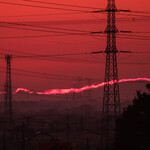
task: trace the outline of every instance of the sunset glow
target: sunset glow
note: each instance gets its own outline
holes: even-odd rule
[[[118,82],[119,83],[131,82],[142,81],[146,81],[150,82],[150,78],[136,78],[132,79],[121,79],[118,81],[103,82],[99,84],[95,85],[83,86],[85,87],[78,88],[62,89],[52,89],[41,92],[34,91],[30,91],[29,89],[22,88],[18,88],[12,93],[15,94],[21,91],[22,91],[26,93],[32,94],[35,93],[33,94],[44,95],[53,95],[62,94],[60,95],[64,94],[73,93],[73,92],[75,93],[79,93],[86,90],[100,88],[98,87],[102,87],[107,84],[108,84],[112,85]],[[1,92],[1,94],[4,93],[6,92]]]

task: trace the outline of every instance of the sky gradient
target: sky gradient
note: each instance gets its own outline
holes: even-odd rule
[[[12,75],[12,83],[14,87],[21,87],[38,90],[44,90],[54,88],[70,88],[78,76],[95,79],[95,84],[104,81],[105,59],[105,54],[97,54],[95,55],[67,56],[60,58],[53,58],[51,60],[22,59],[13,59],[12,64],[12,68],[28,70],[29,71],[40,72],[50,74],[62,75],[72,79],[66,80],[62,80],[35,78],[32,77]],[[2,22],[20,22],[25,23],[29,22],[33,25],[39,25],[49,27],[54,27],[70,29],[92,31],[104,31],[106,26],[106,21],[104,20],[99,23],[93,23],[99,19],[106,19],[106,14],[80,13],[51,9],[27,7],[28,6],[19,6],[3,4],[0,4],[0,9],[1,11],[0,18]],[[63,36],[54,36],[34,38],[20,38],[0,39],[0,49],[12,50],[19,51],[21,55],[27,55],[22,53],[46,54],[51,55],[55,54],[78,53],[96,51],[104,51],[106,47],[106,37],[102,37],[74,35],[70,36],[67,35]],[[126,78],[150,77],[149,66],[149,54],[118,54],[119,68],[119,79]],[[124,30],[136,32],[150,32],[149,28],[150,24],[149,20],[139,21],[135,19],[143,19],[143,17],[137,16],[136,17],[117,14],[117,18],[130,19],[126,21],[117,21],[117,26],[119,30]],[[149,40],[125,39],[117,39],[118,50],[130,50],[134,52],[150,52],[150,47]],[[118,1],[116,0],[117,9],[127,9],[135,11],[149,11],[150,5],[150,0],[124,0]],[[15,29],[0,27],[1,37],[31,36],[44,35],[51,35],[56,33],[51,33],[36,31],[32,31]],[[76,5],[100,8],[106,8],[107,0],[90,0],[86,1],[76,0],[57,0],[56,3],[60,3],[72,5]],[[93,11],[95,9],[88,9],[68,7],[57,6],[41,4],[16,0],[12,2],[12,0],[1,0],[4,2],[18,3],[28,5],[35,5],[47,7],[55,7],[72,9],[89,10]],[[5,74],[0,72],[1,76],[0,83],[4,85],[5,78]],[[5,67],[5,60],[1,59],[0,67]],[[148,33],[137,34],[133,33],[134,35],[149,36]],[[34,15],[36,14],[39,16],[32,16],[16,17],[19,15]],[[68,62],[62,62],[67,57]],[[88,21],[82,23],[82,20],[90,20]],[[59,14],[61,13],[71,13],[69,14]],[[43,16],[38,14],[48,14]],[[54,1],[46,1],[50,3]],[[51,14],[58,14],[56,15],[49,15]],[[70,22],[63,20],[70,20]],[[73,21],[75,20],[81,20],[81,21]],[[144,64],[139,64],[137,63],[146,63]],[[95,19],[92,22],[91,19]],[[3,54],[1,54],[2,58]]]

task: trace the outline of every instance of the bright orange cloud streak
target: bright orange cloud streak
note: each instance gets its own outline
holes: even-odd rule
[[[52,95],[63,94],[74,93],[72,92],[78,93],[86,90],[100,88],[98,87],[102,87],[107,84],[111,84],[112,85],[116,83],[132,82],[139,81],[146,81],[150,82],[150,78],[136,78],[132,79],[122,79],[118,81],[114,80],[116,81],[105,82],[99,83],[101,84],[86,86],[79,88],[62,89],[55,89],[47,90],[43,92],[37,92],[28,90],[30,89],[21,88],[17,88],[13,94],[15,94],[19,92],[20,91],[22,91],[26,93],[32,94],[35,93],[33,94],[44,95]]]

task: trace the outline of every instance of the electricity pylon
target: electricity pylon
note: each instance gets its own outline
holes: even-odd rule
[[[8,122],[8,125],[11,125],[12,121],[12,112],[13,114],[12,109],[12,94],[11,79],[11,65],[12,55],[7,55],[5,56],[6,64],[7,64],[6,67],[6,78],[5,87],[5,91],[4,106],[4,117],[7,124]]]
[[[121,108],[120,107],[120,103],[119,84],[117,83],[113,84],[109,84],[109,80],[110,81],[118,81],[118,74],[117,57],[118,49],[117,51],[116,40],[116,34],[118,31],[117,27],[116,26],[116,12],[118,11],[115,4],[115,0],[108,0],[108,2],[107,7],[105,11],[107,12],[107,26],[105,30],[105,33],[107,33],[107,46],[105,51],[106,55],[106,59],[105,78],[105,82],[107,82],[108,84],[105,85],[104,88],[103,102],[102,117],[102,141],[100,142],[107,144],[104,142],[107,142],[114,137],[115,121],[118,115],[120,115]]]

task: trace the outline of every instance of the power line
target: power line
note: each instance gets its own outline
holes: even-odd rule
[[[58,33],[60,34],[50,35],[44,35],[32,36],[34,35],[30,36],[19,36],[15,37],[17,36],[13,37],[0,37],[0,39],[4,39],[17,38],[26,38],[41,37],[56,36],[72,35],[79,35],[86,36],[84,35],[91,36],[92,34],[92,32],[90,32],[88,33],[88,31],[79,30],[69,29],[58,28],[48,27],[38,26],[23,24],[9,23],[12,24],[13,24],[25,26],[30,26],[34,27],[47,28],[55,29],[59,30],[57,29],[62,30],[73,31],[73,32],[69,32],[55,31],[45,30],[29,28],[19,27],[8,26],[4,25],[0,25],[0,27],[7,28],[9,28],[23,30],[35,31],[42,32],[47,32],[45,33],[49,32],[54,33]],[[84,32],[82,33],[72,33],[75,32],[76,31],[77,32]],[[87,34],[84,33],[86,33],[87,31]],[[102,37],[104,37],[103,35]]]
[[[17,29],[22,30],[36,31],[41,32],[47,32],[56,33],[60,33],[68,35],[86,35],[88,34],[78,33],[65,32],[55,31],[45,30],[35,29],[20,27],[15,27],[3,25],[0,25],[0,27],[7,28]]]
[[[98,51],[96,52],[82,53],[66,54],[62,54],[52,55],[39,55],[25,56],[14,56],[14,58],[42,58],[57,57],[58,59],[58,56],[73,56],[80,55],[84,55],[89,54],[87,55],[94,54],[101,54],[106,52],[103,51]],[[118,53],[126,53],[139,54],[143,54],[141,53],[145,54],[148,53],[146,54],[150,53],[150,52],[146,52],[142,51],[143,52],[138,52],[124,51],[118,51]]]
[[[136,35],[138,36],[134,35],[133,34],[134,37],[129,36],[131,35],[124,35],[122,34],[116,37],[116,38],[120,39],[118,38],[122,39],[126,39],[139,40],[150,40],[150,37],[146,36],[144,37],[140,36]],[[98,35],[93,35],[98,37],[100,36]]]
[[[137,13],[146,14],[150,14],[150,12],[139,11],[125,10],[117,10],[115,11],[120,13],[121,12],[130,13],[132,15],[131,13]],[[104,12],[108,12],[108,10],[106,9],[104,10],[97,10],[92,12],[95,13],[99,13]]]
[[[99,62],[97,61],[92,61],[84,59],[76,59],[64,58],[64,56],[75,55],[84,55],[84,54],[86,55],[94,52],[85,53],[81,53],[67,54],[62,54],[62,55],[60,54],[56,55],[58,54],[53,55],[49,55],[49,59],[45,54],[44,57],[39,57],[39,56],[37,57],[37,54],[33,53],[22,52],[8,49],[0,48],[0,51],[6,51],[8,54],[8,52],[11,53],[15,53],[15,54],[15,58],[16,57],[24,58],[28,59],[26,58],[33,59],[43,60],[46,61],[44,60],[51,61],[56,61],[65,62],[69,62],[84,63],[92,63],[99,64]],[[22,54],[26,54],[24,55],[28,55],[30,56],[26,56],[24,57]],[[20,54],[22,55],[18,56],[20,55],[16,55],[17,54]],[[59,56],[63,56],[63,58],[61,57]],[[4,59],[3,57],[0,59]],[[35,56],[36,56],[36,57],[32,57]]]
[[[102,22],[106,22],[106,19],[87,19],[85,20],[67,20],[51,21],[40,21],[24,22],[17,22],[20,23],[31,23],[29,24],[33,23],[31,24],[36,23],[41,23],[39,24],[44,23],[48,23],[46,24],[50,23],[51,25],[54,24],[60,24],[58,25],[63,24],[75,24],[79,23],[77,24],[81,23],[80,24],[84,23],[88,24],[86,23],[95,24]],[[68,14],[77,14],[75,13],[58,13],[56,14],[39,14],[29,15],[25,15],[9,16],[0,16],[0,18],[19,17],[21,17],[32,16],[30,17],[35,16],[40,16],[53,15]],[[139,18],[117,18],[117,22],[132,21],[136,22],[139,21],[149,21],[150,19],[149,17],[144,19],[145,18],[141,18],[137,17]]]
[[[54,7],[50,7],[35,5],[24,4],[18,3],[4,2],[0,2],[0,3],[5,4],[11,5],[20,6],[31,7],[38,8],[51,9],[61,10],[70,11],[80,12],[85,13],[91,13],[91,11],[80,10],[70,9],[60,8]]]
[[[56,74],[44,73],[33,71],[31,71],[23,69],[12,68],[13,71],[18,71],[16,72],[20,71],[19,72],[27,73],[31,74],[44,76],[53,77],[66,78],[70,78],[74,79],[75,77],[70,76],[66,75],[62,75],[58,74],[60,75]],[[1,67],[1,68],[5,70],[5,67]]]
[[[21,59],[32,59],[46,61],[52,61],[63,62],[78,63],[94,64],[101,64],[101,62],[97,61],[95,61],[87,59],[81,59],[77,58],[79,59],[75,58],[61,57],[45,57],[47,58],[43,57],[18,57]]]
[[[119,64],[128,65],[150,65],[150,63],[148,62],[119,62]]]
[[[58,15],[65,15],[76,14],[80,14],[80,12],[76,12],[74,13],[58,13],[44,14],[33,14],[25,15],[21,15],[7,16],[0,16],[0,18],[8,18],[21,17],[26,17],[39,16],[45,16]]]
[[[63,54],[49,55],[38,55],[34,54],[36,55],[26,56],[17,56],[17,55],[13,57],[16,58],[35,58],[44,57],[42,58],[48,57],[52,57],[65,56],[70,56],[83,55],[91,54],[94,52],[89,52],[91,53],[81,53],[67,54]]]
[[[150,14],[150,12],[145,11],[141,11],[129,10],[119,10],[119,12],[132,13],[139,13],[146,14]]]
[[[48,21],[50,20],[42,21],[32,21],[24,22],[26,21],[22,22],[9,22],[12,23],[20,23],[31,24],[29,25],[34,24],[42,24],[40,23],[45,24],[52,24],[50,25],[55,24],[59,24],[66,23],[64,24],[69,23],[71,24],[72,22],[73,24],[78,23],[86,23],[90,22],[95,23],[93,22],[107,21],[104,19],[84,19],[80,20],[74,19],[76,20],[59,20],[51,21],[53,20]]]
[[[148,38],[144,38],[137,36],[133,37],[126,35],[122,35],[116,38],[126,39],[139,40],[144,40],[149,41],[150,40],[149,36]]]
[[[150,14],[150,12],[144,11],[133,11],[131,10],[130,12],[136,13],[149,14]]]
[[[89,60],[83,59],[78,59],[68,58],[64,57],[66,58],[62,57],[64,58],[58,57],[54,57],[46,59],[48,58],[45,58],[43,59],[39,57],[40,58],[32,57],[29,59],[35,59],[42,60],[46,61],[45,60],[51,61],[64,62],[78,63],[82,63],[95,64],[104,64],[104,62],[90,60],[88,59]],[[128,65],[126,64],[139,65],[149,65],[150,63],[144,62],[129,62],[131,63],[125,62],[119,62],[119,64]],[[132,54],[133,54],[140,53],[138,54],[145,53],[150,53],[150,52],[132,52]],[[23,52],[23,55],[25,53],[26,54],[30,54],[32,53],[27,53]],[[9,50],[7,49],[7,51],[11,51]],[[12,51],[15,52],[16,54],[16,51]],[[22,52],[17,52],[20,53]],[[2,50],[4,50],[3,48]],[[122,52],[121,50],[120,52]]]
[[[149,31],[145,32],[147,31],[143,32],[137,31],[133,31],[129,33],[131,33],[142,34],[140,33],[149,34],[150,32]]]
[[[63,28],[49,27],[41,26],[37,25],[33,25],[21,23],[17,23],[7,22],[0,22],[1,23],[14,25],[27,26],[35,27],[42,28],[51,29],[62,30],[71,31],[78,32],[91,33],[95,33],[91,31],[80,30],[72,29]],[[132,35],[128,35],[126,36],[132,36],[141,37],[150,38],[147,36],[142,36]],[[99,33],[103,33],[102,30],[101,32],[97,32]],[[139,31],[138,33],[140,33]]]
[[[33,36],[35,35],[23,36],[14,36],[10,37],[12,36],[8,37],[0,37],[0,39],[14,39],[27,38],[34,38],[45,37],[58,36],[65,36],[66,34],[57,35],[59,34],[55,35],[39,35]]]
[[[43,28],[50,29],[63,30],[77,32],[84,32],[81,34],[82,33],[76,33],[62,32],[45,30],[33,29],[34,28],[30,29],[31,28],[16,27],[11,26],[1,25],[0,27],[9,28],[17,29],[26,30],[34,31],[47,32],[58,33],[62,33],[68,35],[88,35],[89,33],[89,35],[93,33],[93,32],[81,30],[70,29],[62,28],[48,27],[34,25],[24,24],[18,23],[4,22],[0,22],[0,23],[7,24],[16,25],[25,26],[34,27]],[[103,33],[102,30],[101,32],[97,32],[99,33]],[[86,34],[82,34],[85,33],[88,33]],[[55,36],[57,35],[52,35]],[[8,36],[7,38],[9,38]]]
[[[84,59],[80,59],[66,58],[62,57],[64,58],[58,57],[52,57],[47,59],[47,58],[42,59],[42,57],[37,57],[39,58],[35,57],[25,57],[31,59],[45,60],[52,61],[65,62],[80,63],[88,63],[92,64],[90,63],[94,64],[92,63],[97,64],[101,64],[104,62],[96,61],[88,60]],[[150,53],[148,52],[131,52],[135,54],[137,53],[141,54],[142,53]],[[120,52],[122,52],[121,50]]]
[[[133,16],[134,17],[144,17],[149,18],[150,16],[150,15],[143,15],[131,14],[123,14],[119,13],[118,15]]]
[[[61,34],[61,37],[63,34],[63,36],[66,35],[79,35],[83,36],[88,35],[90,36],[90,32],[89,34],[81,33],[74,33],[72,32],[73,33],[69,32],[53,31],[47,30],[33,29],[29,28],[17,27],[11,27],[13,26],[9,27],[11,26],[1,25],[0,27],[6,28],[17,29],[22,30],[33,31],[44,32],[48,33],[46,32],[57,33],[61,33],[59,34],[57,35],[51,35],[54,36],[60,36],[60,35]],[[6,39],[11,37],[5,37],[3,38],[3,36],[1,39]]]
[[[30,58],[31,55],[38,55],[33,53],[21,52],[12,50],[0,48],[1,51],[5,51],[10,52],[28,55],[30,55],[29,58],[27,56],[26,59],[28,58],[29,59],[35,59],[40,60],[44,61],[42,60],[47,61],[52,61],[65,62],[80,63],[85,63],[92,64],[90,63],[95,64],[100,64],[100,62],[98,61],[93,61],[84,59],[80,59],[66,58],[63,56],[63,59],[62,57],[58,57],[58,55],[56,58],[56,55],[52,57],[50,55],[50,58],[46,57],[48,58],[42,57],[32,57]],[[18,57],[18,55],[16,55],[17,57]],[[20,57],[21,59],[21,56],[19,56]],[[5,58],[0,58],[3,59]]]
[[[39,54],[25,55],[27,56],[19,55],[21,56],[17,55],[14,55],[13,58],[50,58],[48,57],[56,58],[60,58],[60,56],[72,56],[83,55],[98,54],[106,53],[103,51],[94,51],[96,52],[92,51],[94,52],[82,53],[73,53],[61,54],[47,55],[48,54],[44,55]],[[118,53],[133,53],[131,54],[140,53],[138,54],[145,53],[150,53],[150,52],[145,52],[147,51],[143,52],[145,51],[140,52],[136,52],[135,50],[135,52],[129,51],[118,51]]]
[[[54,76],[44,75],[38,74],[38,75],[34,72],[26,71],[28,72],[23,71],[19,71],[19,69],[15,70],[17,69],[13,69],[16,71],[12,71],[13,73],[13,74],[21,76],[33,77],[36,78],[34,77],[38,78],[49,79],[64,80],[74,80],[74,78],[66,77],[68,76],[64,77],[60,77]],[[0,72],[6,73],[5,72],[5,70],[1,69],[0,68]]]
[[[63,79],[55,77],[46,77],[34,75],[30,75],[25,73],[19,73],[13,72],[14,75],[17,75],[27,77],[32,77],[36,78],[34,77],[39,78],[46,79],[50,79],[63,80],[70,80],[68,79]],[[5,71],[1,70],[0,72],[5,73]]]
[[[24,53],[22,54],[27,54],[30,56],[25,55],[27,56],[25,56],[19,55],[21,56],[17,55],[14,55],[13,58],[34,58],[38,57],[36,58],[41,57],[51,57],[66,56],[70,56],[83,55],[87,55],[96,53],[94,52],[86,52],[84,53],[71,53],[61,54],[47,55],[48,54],[44,55],[38,54],[28,53]],[[10,51],[17,53],[18,53],[17,51],[9,50],[8,51],[12,52]],[[98,53],[105,53],[102,51],[98,51]],[[1,49],[0,47],[0,49],[4,51],[6,49]],[[18,52],[20,53],[22,52]],[[7,52],[7,49],[6,50]]]
[[[106,52],[104,51],[95,51],[78,53],[70,53],[56,54],[50,55],[44,54],[46,55],[40,54],[38,54],[26,52],[22,52],[14,50],[12,50],[4,48],[0,48],[0,51],[4,51],[0,54],[4,54],[7,53],[8,52],[15,53],[14,56],[17,58],[26,58],[30,57],[28,58],[32,57],[30,58],[39,57],[53,57],[66,56],[70,56],[83,55],[98,54],[102,54]],[[138,53],[150,53],[150,52],[144,51],[119,51],[116,53],[133,53],[131,54]],[[26,54],[24,55],[16,55],[16,53],[18,54]],[[5,53],[4,52],[5,51]]]
[[[55,5],[62,6],[66,6],[73,7],[82,8],[95,9],[101,9],[103,8],[90,7],[86,6],[72,5],[60,3],[56,3],[52,2],[54,3],[50,2],[45,2],[33,0],[28,1],[30,0],[24,0],[22,1],[31,2],[39,3],[46,4]]]
[[[23,23],[19,23],[15,22],[16,23],[12,22],[0,22],[0,23],[5,24],[15,25],[22,26],[34,27],[41,28],[49,29],[62,30],[69,31],[78,32],[91,33],[92,31],[79,30],[75,29],[59,28],[57,27],[51,27],[36,25],[27,24]]]
[[[121,35],[125,36],[124,35],[126,36],[137,37],[147,38],[150,38],[150,36],[137,35],[131,34],[119,34]]]
[[[35,38],[44,37],[59,36],[66,36],[69,35],[67,36],[72,35],[70,36],[75,35],[81,35],[86,36],[84,35],[89,36],[103,37],[107,37],[103,35],[96,35],[88,34],[90,35],[86,34],[54,34],[56,35],[50,34],[52,35],[34,35],[20,36],[14,36],[10,37],[12,36],[8,37],[0,37],[0,39],[13,39],[28,38]],[[122,35],[116,38],[125,39],[142,40],[150,40],[150,38],[141,38],[137,36],[138,37],[132,37],[124,35]]]
[[[17,25],[24,26],[34,27],[41,28],[51,29],[62,30],[77,32],[82,32],[87,33],[89,32],[89,34],[95,33],[93,32],[88,31],[80,30],[70,29],[62,28],[48,27],[36,25],[32,25],[28,24],[20,23],[4,22],[0,22],[3,24]],[[34,29],[26,28],[18,27],[2,26],[1,24],[1,27],[12,28],[16,29],[29,30],[34,31],[47,32],[60,33],[72,35],[86,35],[84,34],[79,33],[77,34],[75,33],[63,32],[44,30]],[[133,36],[137,38],[145,38],[142,40],[149,40],[150,37],[149,36],[145,36],[129,35],[122,35],[125,36]],[[16,37],[4,37],[4,39],[13,38],[18,38]],[[23,36],[23,38],[31,37],[35,37],[33,36]],[[56,35],[50,35],[53,36],[58,36]],[[102,32],[97,32],[100,33],[104,33]],[[47,34],[46,36],[48,36]]]

